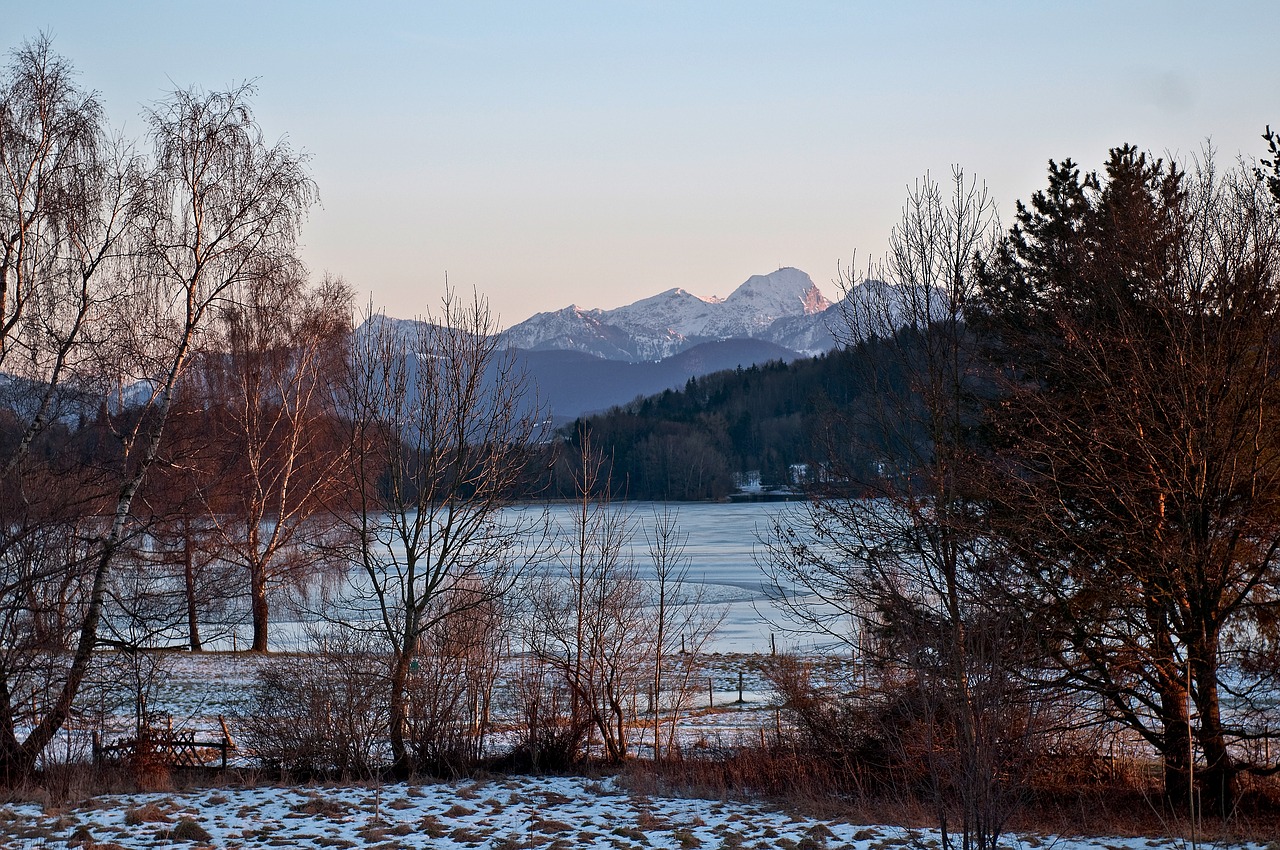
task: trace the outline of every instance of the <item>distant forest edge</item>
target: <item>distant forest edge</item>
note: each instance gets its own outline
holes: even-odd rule
[[[883,340],[873,339],[817,356],[787,362],[779,360],[689,378],[683,388],[645,397],[598,414],[582,417],[560,431],[564,440],[576,446],[584,429],[607,461],[614,493],[629,499],[667,501],[718,500],[728,498],[756,473],[763,488],[798,488],[821,481],[832,458],[839,456],[846,478],[851,471],[864,470],[869,478],[880,469],[878,419],[865,415],[876,406],[876,395],[887,386],[902,390],[907,382],[895,358],[888,357]],[[567,459],[547,465],[553,472],[543,491],[556,498],[572,497],[573,472]],[[911,345],[919,332],[901,331],[897,345]],[[869,387],[871,374],[877,375],[878,387]]]

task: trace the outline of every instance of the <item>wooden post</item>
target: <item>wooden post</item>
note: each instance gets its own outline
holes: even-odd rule
[[[714,707],[713,682],[712,678],[708,676],[708,699],[709,697],[708,707],[710,708]]]
[[[738,703],[744,703],[743,695],[744,675],[741,669],[738,673]]]
[[[236,749],[236,745],[230,733],[224,717],[225,716],[219,715],[219,722],[221,726],[227,748],[232,750]]]

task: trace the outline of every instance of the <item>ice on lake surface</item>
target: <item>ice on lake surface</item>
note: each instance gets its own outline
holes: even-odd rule
[[[657,514],[667,509],[676,515],[680,533],[686,535],[685,555],[688,565],[687,582],[706,588],[706,600],[725,607],[725,618],[707,652],[769,652],[771,632],[778,649],[813,649],[814,640],[780,630],[781,612],[775,611],[769,601],[768,580],[755,559],[761,535],[767,534],[772,521],[786,506],[774,503],[682,503],[622,502],[612,508],[629,513],[634,522],[633,546],[635,567],[642,578],[653,578],[646,537]],[[567,524],[576,506],[560,504],[551,506],[552,520]]]
[[[728,653],[769,652],[774,645],[780,651],[812,651],[819,643],[815,638],[784,629],[782,614],[770,605],[767,578],[755,559],[761,535],[766,534],[774,517],[789,509],[787,505],[762,503],[686,503],[616,502],[609,509],[626,513],[633,523],[631,546],[634,565],[641,578],[653,577],[646,536],[657,514],[665,509],[676,514],[680,533],[687,536],[685,551],[688,567],[687,582],[705,589],[705,599],[723,608],[725,615],[719,631],[704,651]],[[306,622],[317,617],[297,614],[291,616],[280,607],[273,623],[272,649],[295,649],[305,640]],[[558,503],[547,506],[553,524],[568,529],[577,505]],[[507,509],[512,522],[523,516],[539,515],[545,506],[529,504]],[[246,640],[250,634],[246,625],[237,639]]]

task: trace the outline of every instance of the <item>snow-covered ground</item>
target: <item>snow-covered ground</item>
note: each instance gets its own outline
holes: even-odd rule
[[[258,848],[551,848],[672,848],[677,850],[752,848],[891,850],[901,847],[933,850],[939,846],[937,832],[801,815],[772,803],[662,797],[629,791],[615,779],[506,777],[484,781],[412,785],[222,787],[174,792],[103,795],[78,802],[0,802],[0,848],[18,850],[81,847],[101,850],[166,847]],[[150,674],[149,708],[173,714],[176,727],[216,737],[224,714],[237,738],[236,716],[251,708],[249,698],[256,675],[263,666],[290,662],[287,656],[163,654]],[[751,655],[707,656],[704,686],[680,721],[680,738],[685,748],[717,747],[768,735],[781,720],[762,670],[768,659]],[[1185,842],[1172,839],[1101,838],[1083,839],[1026,834],[1008,836],[1003,844],[1014,849],[1184,850]],[[818,681],[843,680],[851,673],[847,660],[810,658],[811,672]],[[119,716],[98,731],[108,737],[112,726],[126,732],[129,718]],[[252,755],[241,751],[232,763],[252,767]],[[1276,845],[1254,844],[1248,850],[1276,850]],[[742,701],[735,686],[741,673]]]
[[[125,849],[181,846],[227,848],[510,848],[584,848],[693,850],[697,848],[784,848],[880,850],[939,847],[937,832],[800,816],[761,803],[647,796],[624,791],[611,779],[515,777],[453,784],[397,784],[369,787],[330,786],[219,788],[198,791],[100,796],[75,805],[10,804],[0,807],[0,846],[16,850],[85,847]],[[1011,848],[1138,850],[1181,850],[1183,842],[1135,838],[1072,839],[1045,835],[1009,835],[1004,843]]]
[[[174,728],[204,738],[219,737],[221,717],[226,719],[234,736],[238,738],[238,718],[253,712],[253,691],[259,671],[274,664],[288,670],[292,656],[219,653],[163,653],[133,660],[152,667],[136,677],[146,680],[147,704],[152,712],[173,717]],[[770,656],[747,654],[701,655],[696,668],[700,671],[689,680],[678,725],[684,743],[728,744],[739,738],[754,740],[761,728],[773,730],[779,721],[776,713],[778,699],[764,675]],[[808,663],[812,680],[818,685],[846,680],[853,667],[847,660],[828,656],[811,658]],[[132,731],[131,700],[126,700],[100,731],[104,739],[128,736]],[[499,694],[498,703],[505,705],[504,694]],[[663,702],[667,705],[675,697],[668,695]]]

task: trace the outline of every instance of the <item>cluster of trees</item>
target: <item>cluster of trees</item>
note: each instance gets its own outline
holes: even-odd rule
[[[799,464],[815,471],[828,464],[830,426],[836,413],[876,402],[862,361],[876,362],[881,384],[890,377],[905,383],[883,339],[849,339],[849,345],[820,356],[787,362],[775,361],[690,379],[682,390],[672,390],[581,420],[570,429],[568,440],[587,429],[611,461],[609,472],[613,486],[631,498],[675,501],[724,499],[736,490],[739,475],[755,470],[766,485],[792,485],[792,468]],[[864,451],[856,457],[846,454],[841,463],[872,467],[883,453]],[[571,474],[564,470],[549,484],[554,493],[571,493]],[[866,440],[849,446],[849,451],[865,449]]]
[[[176,92],[147,112],[148,135],[139,147],[110,135],[97,97],[78,87],[71,67],[43,37],[15,51],[0,83],[0,632],[0,781],[25,781],[74,723],[111,689],[112,666],[152,649],[200,649],[249,621],[248,651],[267,651],[276,601],[292,587],[329,620],[299,675],[263,680],[255,734],[264,755],[316,770],[412,771],[452,768],[482,756],[499,664],[514,644],[531,649],[524,682],[530,759],[576,762],[600,739],[615,761],[635,751],[627,735],[643,710],[635,695],[647,692],[655,750],[680,699],[657,704],[685,666],[668,660],[672,635],[693,609],[681,604],[679,532],[668,517],[656,546],[656,597],[635,577],[627,523],[603,518],[591,451],[579,455],[582,525],[558,537],[542,513],[501,511],[531,487],[528,467],[547,461],[534,444],[541,424],[528,383],[504,348],[484,300],[445,295],[441,316],[400,324],[373,313],[355,330],[350,289],[338,278],[312,283],[295,252],[299,228],[316,194],[302,154],[265,138],[250,109],[251,90]],[[151,733],[144,684],[154,664],[131,666],[137,735]],[[560,614],[576,611],[577,632],[562,632]]]
[[[1201,806],[1224,817],[1237,807],[1242,780],[1280,771],[1264,741],[1274,724],[1280,534],[1280,207],[1273,162],[1219,172],[1209,156],[1187,168],[1124,147],[1113,149],[1102,173],[1084,173],[1071,161],[1050,165],[1048,187],[1018,207],[1013,227],[1001,235],[986,193],[957,173],[950,195],[927,179],[911,194],[879,275],[896,286],[905,317],[874,301],[849,305],[850,333],[884,339],[910,380],[876,383],[879,370],[867,372],[877,403],[832,432],[836,441],[863,440],[882,457],[874,475],[854,463],[834,476],[875,497],[851,499],[834,488],[773,528],[767,553],[782,599],[801,620],[847,641],[881,683],[878,706],[911,705],[915,740],[925,740],[926,784],[945,832],[968,846],[992,847],[1021,794],[1019,770],[1030,751],[1063,753],[1083,731],[1127,730],[1163,763],[1166,800],[1182,813]]]
[[[239,720],[251,750],[263,765],[301,776],[457,775],[481,765],[540,770],[570,770],[594,758],[620,764],[645,747],[656,761],[678,746],[676,729],[704,678],[699,652],[718,624],[717,612],[686,584],[685,539],[672,512],[657,514],[640,541],[633,513],[612,503],[602,462],[586,437],[578,459],[581,474],[573,512],[558,524],[533,505],[504,513],[501,520],[481,516],[485,504],[442,489],[457,467],[417,480],[420,457],[399,451],[378,476],[400,476],[398,485],[380,492],[416,494],[409,502],[379,499],[379,510],[351,514],[364,533],[347,544],[357,547],[362,563],[342,595],[346,606],[328,626],[314,631],[307,652],[278,659],[259,674],[251,709]],[[494,479],[480,476],[477,464],[462,489],[490,492]],[[637,548],[646,551],[653,577],[642,580],[635,556]],[[425,487],[436,487],[434,500],[416,501]],[[502,459],[503,477],[520,467]]]
[[[299,225],[316,192],[300,156],[284,143],[267,143],[247,106],[248,89],[225,92],[178,91],[147,113],[147,153],[107,132],[100,102],[77,85],[72,68],[42,38],[16,51],[0,85],[0,362],[5,396],[0,485],[0,776],[24,776],[67,721],[101,646],[130,642],[154,627],[155,615],[143,526],[170,513],[163,488],[185,474],[176,436],[188,394],[203,362],[216,324],[235,336],[237,323],[226,306],[250,292],[287,288],[299,268],[293,251]],[[222,436],[247,428],[262,436],[247,407],[231,405],[212,415]],[[199,558],[183,543],[193,573]],[[158,539],[184,528],[178,519]]]

